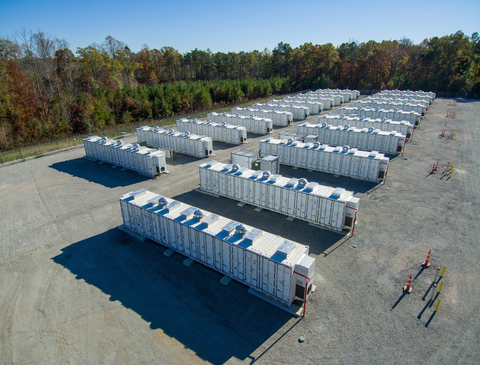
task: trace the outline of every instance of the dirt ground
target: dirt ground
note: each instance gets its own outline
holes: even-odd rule
[[[361,202],[354,237],[343,236],[316,228],[297,220],[290,222],[282,215],[266,211],[256,212],[252,206],[238,207],[235,201],[208,196],[195,191],[199,184],[198,167],[204,160],[178,155],[167,165],[170,173],[153,180],[130,171],[85,160],[82,147],[0,168],[0,364],[195,364],[200,363],[227,364],[480,364],[479,268],[480,206],[480,101],[458,99],[456,107],[451,99],[437,99],[404,151],[405,155],[392,158],[386,185],[378,185],[306,170],[281,167],[281,173],[355,191]],[[247,287],[235,282],[225,286],[219,283],[221,275],[197,263],[188,269],[182,263],[185,258],[178,254],[168,258],[163,255],[164,247],[148,241],[142,243],[116,229],[122,222],[118,199],[123,193],[144,188],[308,245],[317,262],[314,282],[318,289],[308,300],[305,318],[293,318],[283,311],[247,293]],[[437,300],[430,307],[431,286],[437,266],[446,267],[438,312],[434,312]],[[215,159],[226,163],[237,146],[215,142]],[[240,147],[255,150],[263,136],[250,135],[248,144]],[[411,294],[404,295],[402,290],[412,272],[414,277]],[[432,267],[420,268],[430,248]],[[275,135],[282,130],[295,130],[295,126],[275,129]],[[432,164],[439,160],[438,170],[431,174]],[[453,163],[453,176],[449,177],[448,163]],[[446,117],[448,111],[456,112],[456,119]]]

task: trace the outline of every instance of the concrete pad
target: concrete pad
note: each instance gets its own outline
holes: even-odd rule
[[[259,212],[263,210],[264,209],[260,207],[256,207],[255,210],[257,212]]]
[[[190,267],[196,262],[193,259],[189,258],[187,258],[187,259],[183,261],[183,265],[185,265],[186,267]]]
[[[170,257],[176,252],[172,249],[168,249],[164,251],[163,253],[166,257]]]
[[[231,282],[232,278],[228,276],[224,276],[220,281],[220,283],[224,285],[228,285]]]
[[[242,207],[246,205],[247,204],[243,202],[239,202],[238,204],[237,202],[237,206]]]
[[[284,304],[281,302],[271,297],[252,288],[248,288],[248,293],[254,295],[259,298],[266,301],[271,304],[287,312],[293,316],[296,317],[300,317],[303,313],[303,306],[299,306],[295,304],[293,304],[289,307]]]
[[[286,220],[291,221],[292,221],[296,218],[290,216],[286,218]]]
[[[134,238],[142,242],[145,242],[146,238],[146,237],[135,232],[123,224],[123,225],[118,226],[117,228],[123,232],[124,232],[128,234]]]

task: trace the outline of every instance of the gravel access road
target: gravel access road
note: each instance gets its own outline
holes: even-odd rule
[[[170,173],[153,180],[130,171],[85,160],[83,147],[0,168],[0,364],[336,364],[480,364],[480,284],[480,226],[478,222],[480,215],[480,101],[466,100],[436,99],[403,155],[392,158],[386,185],[378,185],[306,170],[281,167],[281,174],[353,190],[361,200],[355,235],[350,237],[315,228],[297,220],[290,222],[282,215],[266,211],[256,212],[252,206],[237,207],[237,202],[224,198],[215,198],[198,192],[198,166],[203,160],[177,154],[168,165]],[[233,281],[227,286],[220,284],[221,275],[199,264],[186,268],[181,255],[163,256],[165,248],[149,241],[141,243],[116,228],[123,223],[118,200],[122,194],[143,188],[155,192],[308,245],[316,261],[315,283],[317,288],[308,301],[305,318],[293,318],[285,312],[247,293],[247,287]],[[436,303],[429,305],[436,267],[446,267],[438,312],[434,314]],[[226,163],[237,146],[215,142],[215,159]],[[245,148],[255,150],[263,136],[251,135]],[[402,295],[410,273],[414,276],[411,294]],[[432,248],[431,267],[422,270],[421,265]],[[295,130],[296,121],[292,127],[275,129],[275,135],[282,130]],[[453,176],[449,177],[448,163],[453,163]],[[456,112],[456,119],[446,117],[448,111]],[[438,160],[438,170],[431,174],[432,165]],[[449,138],[453,129],[456,137]]]

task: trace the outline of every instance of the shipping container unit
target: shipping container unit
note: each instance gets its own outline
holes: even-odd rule
[[[424,110],[428,111],[430,104],[428,100],[423,100],[411,98],[403,97],[383,97],[380,95],[375,95],[370,96],[367,98],[361,100],[364,101],[373,101],[379,103],[383,103],[387,104],[392,103],[404,103],[416,105],[421,105]]]
[[[330,229],[342,233],[346,225],[353,229],[356,215],[359,207],[359,198],[353,197],[354,193],[341,188],[337,188],[321,185],[315,182],[309,182],[305,179],[289,178],[265,170],[259,171],[243,168],[238,165],[226,164],[215,161],[200,164],[200,188],[205,191],[259,207],[312,223],[322,228]]]
[[[396,109],[409,112],[413,111],[422,115],[423,116],[426,112],[428,108],[421,104],[415,104],[404,102],[395,102],[391,101],[389,102],[381,101],[377,101],[373,99],[366,98],[359,101],[355,101],[353,104],[353,107],[370,108],[376,108],[389,110],[390,109]]]
[[[296,297],[303,299],[310,293],[313,286],[315,259],[309,256],[309,247],[252,227],[142,189],[124,195],[119,199],[125,228],[175,251],[260,292],[286,306],[291,306]]]
[[[254,116],[263,118],[267,118],[272,119],[273,125],[282,126],[286,126],[290,125],[293,121],[293,113],[287,111],[283,111],[271,109],[257,109],[248,107],[244,108],[236,107],[231,110],[231,114],[236,115],[238,114],[246,116]]]
[[[390,97],[405,97],[421,99],[426,100],[431,104],[434,100],[436,96],[436,94],[432,92],[415,91],[411,91],[407,90],[406,91],[394,90],[386,90],[374,95],[380,95]]]
[[[395,121],[406,121],[416,126],[420,124],[421,118],[421,114],[412,111],[408,112],[396,109],[387,110],[375,108],[344,107],[338,109],[338,114],[364,116],[368,118],[376,119],[386,117],[384,118],[389,119]]]
[[[357,128],[367,128],[372,127],[380,130],[389,132],[394,131],[406,136],[407,140],[411,139],[414,131],[414,127],[411,123],[403,121],[394,121],[384,118],[373,119],[362,116],[358,117],[335,114],[329,114],[317,117],[317,123],[320,124],[339,126],[346,125]]]
[[[86,156],[92,159],[98,160],[135,171],[145,175],[153,177],[166,172],[166,161],[164,152],[158,150],[145,147],[134,144],[125,143],[120,140],[113,140],[106,137],[91,136],[83,140]]]
[[[258,151],[253,151],[241,149],[231,152],[231,164],[236,164],[240,166],[241,167],[251,169],[252,167],[253,161],[257,159],[259,155]]]
[[[260,159],[260,163],[259,170],[264,171],[268,171],[272,174],[274,175],[279,173],[280,171],[280,163],[279,156],[273,155],[267,155],[269,156],[265,156]]]
[[[268,104],[283,105],[289,105],[305,107],[309,109],[309,115],[318,114],[320,114],[323,110],[323,104],[319,102],[315,101],[305,100],[300,99],[290,100],[286,100],[285,98],[281,100],[278,100],[275,99],[268,101]]]
[[[206,121],[202,121],[194,119],[189,119],[183,118],[176,121],[176,129],[181,132],[186,132],[188,131],[200,135],[205,135],[211,137],[213,141],[218,141],[233,144],[239,144],[247,142],[247,131],[245,127],[232,125],[224,123],[215,123],[208,120]]]
[[[322,145],[318,142],[312,143],[305,143],[289,140],[268,139],[259,141],[260,156],[272,155],[278,155],[280,159],[280,164],[339,175],[375,182],[385,182],[387,175],[389,164],[389,159],[383,154],[373,151],[372,152],[362,151],[347,146],[341,147],[333,147],[326,145]]]
[[[291,131],[283,131],[278,134],[278,139],[291,139],[295,141],[302,141],[303,143],[303,138],[295,133]]]
[[[376,129],[372,127],[366,128],[353,128],[348,125],[342,126],[336,126],[324,124],[316,124],[304,123],[297,126],[297,135],[303,136],[312,135],[318,135],[318,143],[326,144],[333,146],[348,146],[366,151],[377,151],[388,154],[402,154],[406,140],[406,136],[396,132],[387,132]]]
[[[137,129],[137,137],[139,142],[146,142],[147,146],[161,149],[202,158],[210,156],[213,154],[213,143],[211,137],[197,135],[186,132],[175,131],[172,129],[166,130],[159,127],[152,127],[144,126]]]
[[[341,95],[345,95],[348,97],[344,98],[345,102],[358,99],[360,95],[360,91],[356,90],[342,89],[318,89],[314,91],[307,92],[307,94],[321,94],[330,93],[334,94],[337,93]]]
[[[288,105],[277,103],[272,103],[268,102],[267,104],[257,103],[253,104],[252,106],[253,108],[270,109],[278,110],[287,111],[292,113],[295,120],[303,120],[309,117],[309,108],[305,107]]]
[[[302,101],[317,102],[322,104],[323,108],[323,110],[327,110],[331,109],[334,105],[334,99],[332,98],[325,97],[313,95],[309,96],[307,96],[304,94],[298,94],[294,96],[287,96],[280,100],[284,101],[288,103],[294,101]]]
[[[237,115],[229,114],[224,112],[220,113],[212,112],[207,115],[207,119],[213,122],[224,122],[228,124],[243,126],[247,129],[247,132],[258,134],[265,134],[269,133],[273,131],[273,122],[271,119],[252,116]]]

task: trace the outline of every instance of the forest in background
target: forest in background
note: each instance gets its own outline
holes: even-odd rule
[[[329,43],[322,45],[307,43],[295,48],[281,41],[272,51],[232,52],[227,53],[195,50],[182,54],[170,46],[152,50],[145,44],[138,53],[132,52],[126,44],[109,36],[101,43],[71,51],[66,40],[49,37],[45,34],[22,31],[10,39],[0,37],[0,151],[80,134],[90,133],[119,125],[160,119],[273,95],[317,88],[384,89],[405,89],[431,91],[473,92],[480,93],[480,38],[477,32],[470,37],[459,31],[452,35],[431,38],[417,45],[408,39],[367,43],[349,42],[336,47]]]

